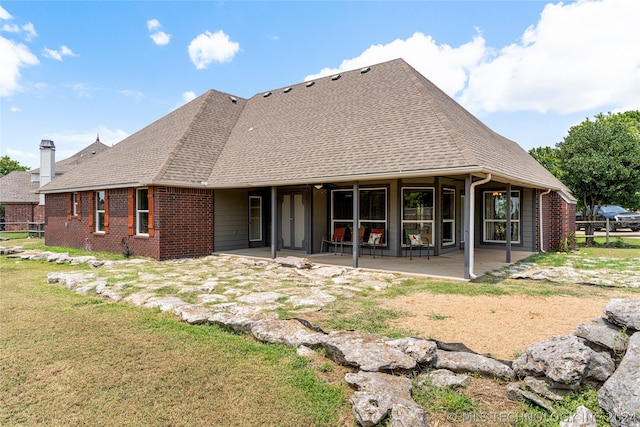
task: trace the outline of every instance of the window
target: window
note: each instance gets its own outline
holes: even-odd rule
[[[262,241],[262,196],[249,196],[249,241]]]
[[[455,233],[455,215],[456,211],[455,202],[455,190],[453,189],[444,188],[442,191],[442,242],[443,246],[448,246],[456,244]]]
[[[79,200],[78,193],[76,192],[74,192],[72,196],[72,215],[73,217],[77,217],[78,216],[79,208],[78,204]]]
[[[366,241],[372,228],[380,228],[387,231],[387,188],[367,188],[359,190],[359,219],[358,227],[362,227],[366,230],[362,240]],[[353,228],[353,190],[332,190],[331,213],[332,234],[335,228],[343,227],[348,228],[345,237],[345,241],[352,241],[351,235]],[[387,241],[383,236],[383,245]]]
[[[141,188],[136,190],[136,234],[141,235],[149,235],[149,213],[148,192],[148,188]]]
[[[434,207],[434,188],[402,188],[403,199],[402,218],[402,242],[406,245],[406,238],[407,230],[413,231],[417,230],[421,236],[423,242],[429,242],[429,245],[433,245]]]
[[[105,229],[106,221],[106,196],[105,191],[95,191],[95,226],[96,224],[95,232],[106,232],[106,227]]]
[[[489,242],[506,242],[506,236],[507,202],[506,191],[488,191],[484,192],[483,205],[484,217],[483,240]],[[511,198],[510,214],[511,224],[511,242],[516,243],[520,242],[520,191],[511,191]]]

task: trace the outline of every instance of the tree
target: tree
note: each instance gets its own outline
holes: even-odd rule
[[[594,120],[587,119],[583,122],[570,128],[567,136],[556,146],[559,160],[559,166],[562,171],[562,180],[572,191],[575,197],[582,202],[584,219],[593,221],[597,212],[597,206],[604,204],[620,204],[630,208],[640,205],[638,194],[640,187],[640,111],[630,111],[625,113],[596,115]],[[593,231],[589,228],[589,234]]]
[[[558,153],[558,149],[547,146],[543,147],[540,147],[529,149],[529,154],[554,175],[558,179],[562,180],[562,170],[560,167],[560,161]]]
[[[5,156],[0,157],[0,177],[4,176],[13,171],[25,171],[29,169],[27,166],[20,165],[18,161],[12,160],[9,156],[5,155]]]

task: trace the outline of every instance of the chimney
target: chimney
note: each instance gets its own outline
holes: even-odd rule
[[[41,140],[40,147],[40,188],[55,178],[55,146],[53,140]],[[40,194],[40,204],[44,206],[44,194]]]

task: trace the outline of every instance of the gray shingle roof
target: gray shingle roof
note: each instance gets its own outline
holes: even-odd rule
[[[355,70],[342,73],[339,79],[328,77],[316,80],[314,84],[303,83],[255,95],[247,100],[239,98],[233,103],[229,95],[210,91],[124,140],[96,159],[53,181],[45,187],[46,192],[65,189],[154,184],[219,187],[243,187],[303,183],[334,182],[358,179],[491,172],[495,178],[514,183],[569,192],[560,182],[513,141],[496,134],[401,59],[371,66],[367,72]]]
[[[14,171],[0,178],[0,203],[21,203],[32,204],[39,203],[39,196],[35,193],[40,183],[31,181],[31,171]]]

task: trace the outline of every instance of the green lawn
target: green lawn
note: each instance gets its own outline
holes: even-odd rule
[[[346,388],[325,384],[316,368],[295,353],[295,349],[255,342],[250,336],[227,331],[215,326],[190,326],[159,312],[106,301],[98,298],[81,296],[46,282],[46,273],[67,268],[45,262],[0,259],[0,413],[0,426],[77,426],[81,425],[174,426],[336,426],[352,424]]]

